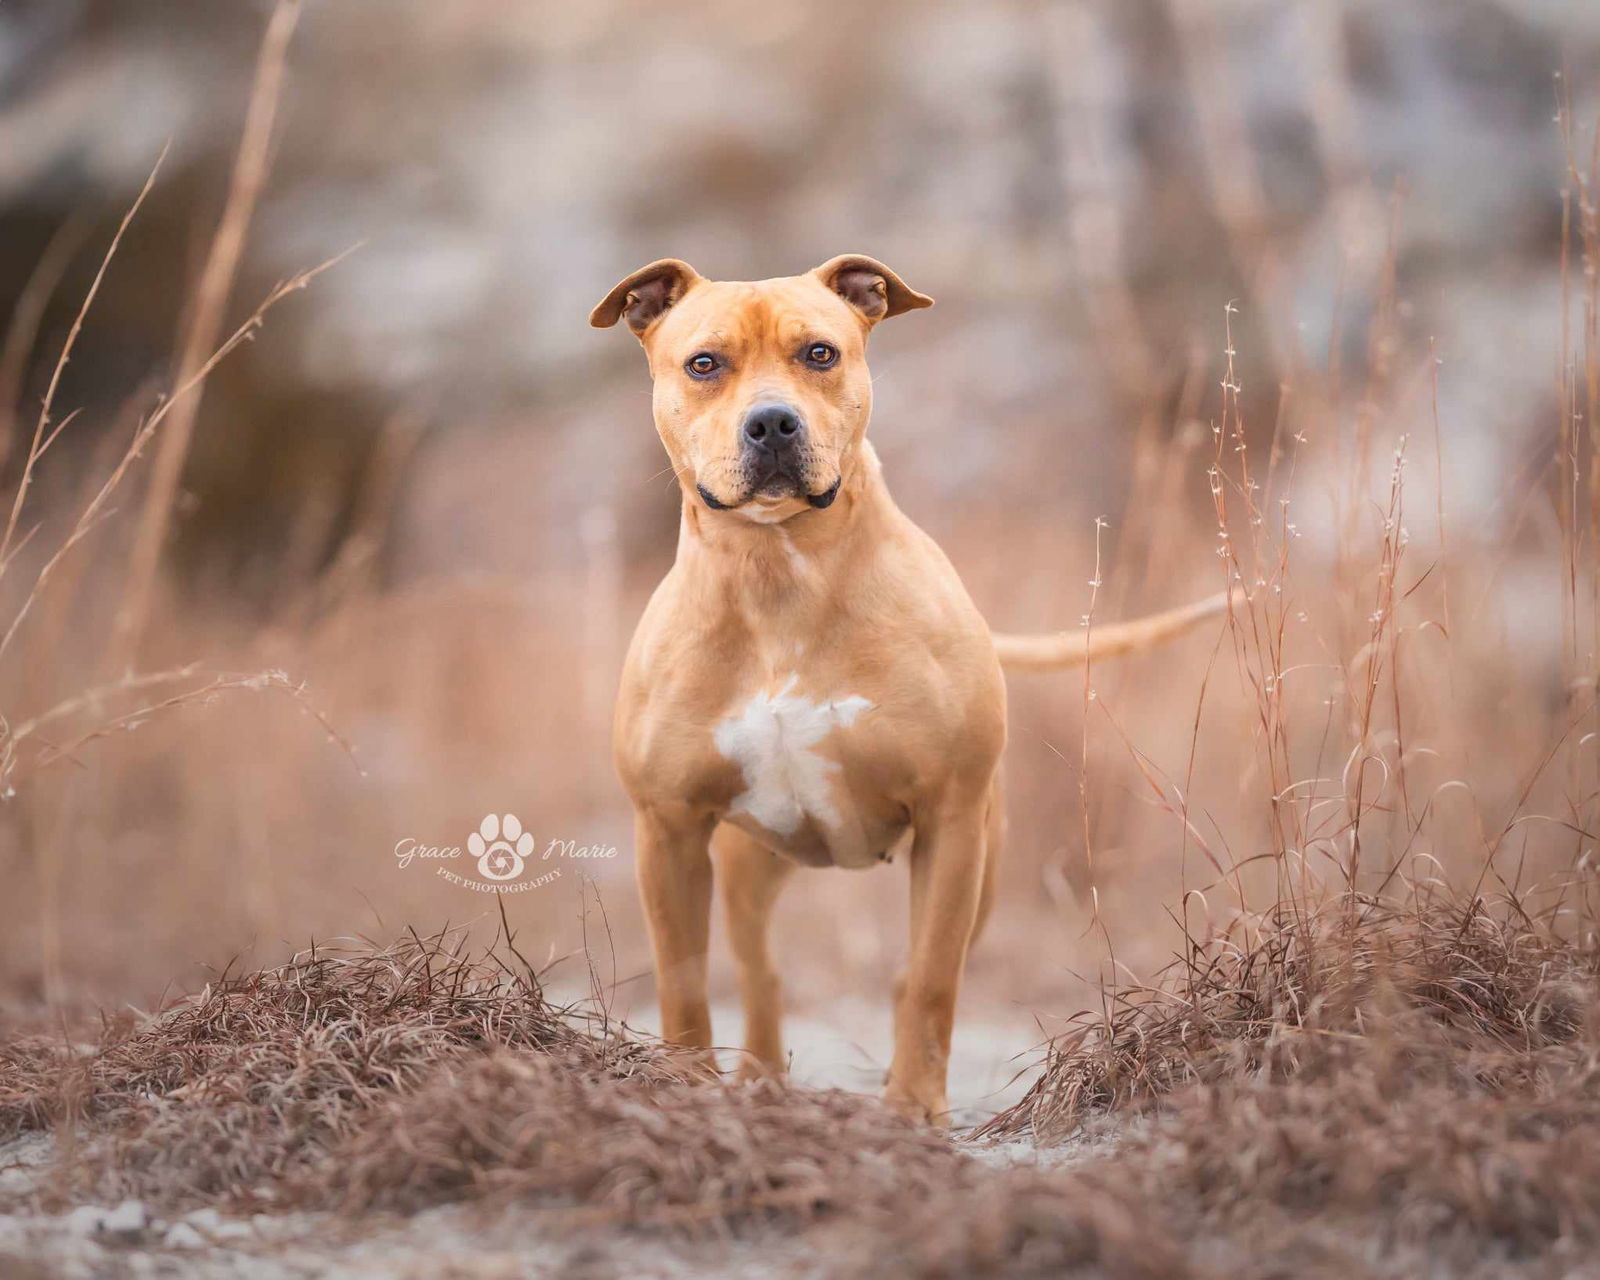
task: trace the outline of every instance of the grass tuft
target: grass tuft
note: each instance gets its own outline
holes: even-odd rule
[[[272,1201],[281,1197],[280,1183],[314,1167],[397,1092],[416,1087],[438,1067],[497,1050],[552,1056],[597,1076],[675,1076],[678,1068],[670,1053],[624,1037],[599,1014],[549,1004],[533,971],[502,950],[467,955],[458,935],[443,933],[427,938],[410,937],[388,948],[311,949],[282,967],[220,980],[139,1026],[109,1031],[103,1043],[84,1052],[32,1037],[4,1050],[7,1085],[0,1095],[0,1133],[9,1136],[54,1125],[69,1137],[80,1119],[92,1122],[82,1138],[91,1148],[63,1166],[61,1191],[147,1198],[163,1203]]]

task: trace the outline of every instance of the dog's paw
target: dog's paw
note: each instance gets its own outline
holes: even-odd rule
[[[782,1065],[774,1065],[747,1051],[740,1051],[735,1076],[740,1083],[752,1083],[764,1080],[782,1080],[786,1074],[786,1067]]]
[[[532,854],[535,842],[531,833],[524,830],[516,815],[508,813],[503,817],[491,813],[484,818],[478,830],[468,837],[467,849],[478,861],[478,873],[488,880],[511,880],[522,874],[526,859]]]
[[[947,1100],[942,1093],[924,1098],[915,1096],[909,1091],[898,1087],[891,1083],[885,1091],[882,1101],[892,1110],[914,1123],[926,1124],[938,1128],[947,1128],[950,1124],[950,1112]]]
[[[724,1078],[713,1051],[708,1049],[679,1047],[667,1045],[668,1060],[685,1082],[698,1084],[711,1083],[720,1083]]]

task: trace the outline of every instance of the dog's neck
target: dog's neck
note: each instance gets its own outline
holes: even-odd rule
[[[710,511],[690,485],[685,487],[676,566],[702,595],[704,608],[714,612],[728,607],[740,612],[793,611],[820,620],[822,606],[884,533],[883,524],[894,510],[875,451],[863,438],[845,461],[839,493],[828,509],[801,511],[782,522],[760,523],[736,511]]]

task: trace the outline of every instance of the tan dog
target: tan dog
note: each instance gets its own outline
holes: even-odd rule
[[[877,322],[933,302],[874,259],[846,254],[802,276],[755,282],[708,282],[681,260],[659,260],[619,282],[589,317],[597,328],[625,319],[646,350],[654,383],[654,419],[683,491],[677,560],[649,603],[626,660],[615,721],[616,765],[636,811],[637,871],[654,951],[664,1036],[710,1053],[706,968],[715,853],[746,1015],[745,1073],[782,1071],[780,979],[767,949],[767,926],[778,892],[795,865],[867,868],[910,847],[911,953],[895,995],[894,1049],[885,1097],[902,1112],[937,1120],[946,1116],[946,1071],[957,993],[968,948],[989,907],[1003,821],[996,774],[1006,734],[1001,660],[1053,668],[1152,643],[1223,607],[1219,600],[1093,633],[1092,649],[1083,636],[993,637],[943,552],[891,500],[866,432],[873,397],[864,348]]]

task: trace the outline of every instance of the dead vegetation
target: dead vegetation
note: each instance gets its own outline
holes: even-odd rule
[[[750,1219],[807,1218],[824,1209],[882,1205],[937,1193],[962,1158],[940,1134],[908,1125],[872,1099],[844,1092],[789,1089],[772,1081],[723,1088],[642,1075],[620,1080],[569,1056],[498,1053],[437,1071],[422,1089],[392,1098],[370,1124],[337,1153],[307,1192],[314,1203],[331,1198],[351,1212],[381,1209],[410,1212],[441,1202],[479,1198],[492,1205],[531,1201],[569,1210],[573,1222],[718,1228]]]
[[[1061,1136],[1088,1115],[1158,1103],[1186,1084],[1321,1077],[1345,1071],[1351,1046],[1391,1055],[1411,1073],[1444,1071],[1463,1086],[1512,1088],[1582,1064],[1600,1042],[1600,954],[1561,938],[1510,904],[1497,913],[1480,899],[1411,905],[1349,894],[1309,910],[1282,905],[1261,921],[1241,922],[1233,932],[1190,947],[1154,985],[1110,988],[1104,1012],[1080,1012],[1072,1029],[1054,1039],[1044,1074],[1020,1103],[984,1126],[989,1136]]]
[[[904,1123],[869,1097],[766,1083],[707,1085],[661,1047],[638,1040],[591,1008],[555,1008],[512,949],[469,956],[445,935],[378,950],[315,950],[278,969],[221,980],[150,1021],[110,1030],[93,1049],[34,1039],[9,1046],[0,1114],[7,1134],[53,1129],[58,1157],[44,1199],[136,1197],[163,1207],[333,1208],[355,1220],[458,1203],[514,1215],[535,1230],[642,1231],[706,1237],[794,1231],[848,1272],[932,1277],[1097,1274],[1121,1277],[1269,1275],[1291,1258],[1295,1274],[1407,1275],[1423,1255],[1448,1261],[1457,1274],[1537,1273],[1600,1246],[1600,1010],[1596,956],[1525,917],[1476,900],[1401,907],[1351,896],[1256,923],[1250,943],[1220,937],[1190,950],[1158,986],[1107,992],[1108,1009],[1057,1040],[1030,1095],[976,1138],[1033,1136],[1046,1151],[1089,1127],[1116,1139],[1064,1165],[992,1162],[968,1142]]]
[[[352,1218],[457,1203],[537,1211],[533,1224],[559,1230],[625,1228],[701,1236],[817,1228],[819,1245],[863,1275],[879,1275],[890,1258],[911,1275],[1054,1274],[1062,1267],[1093,1266],[1130,1279],[1183,1274],[1180,1248],[1146,1220],[1126,1187],[1091,1176],[985,1165],[941,1133],[905,1122],[870,1097],[767,1083],[713,1085],[693,1079],[669,1050],[629,1036],[592,1010],[554,1007],[512,949],[469,957],[441,936],[381,949],[317,949],[278,969],[222,980],[147,1022],[108,1030],[94,1047],[32,1038],[7,1047],[0,1117],[6,1136],[50,1128],[58,1141],[55,1167],[39,1194],[44,1202],[133,1197],[167,1210],[221,1204],[236,1211],[331,1207]]]
[[[140,1197],[171,1204],[225,1201],[237,1206],[282,1199],[284,1184],[314,1166],[396,1094],[415,1088],[445,1063],[497,1049],[558,1056],[567,1067],[601,1077],[675,1074],[670,1054],[625,1038],[580,1011],[551,1006],[532,972],[510,953],[465,954],[459,935],[442,934],[381,949],[315,948],[277,969],[221,979],[146,1023],[107,1031],[102,1045],[83,1048],[35,1037],[13,1043],[4,1052],[6,1086],[0,1096],[0,1134],[54,1126],[65,1140],[58,1193]]]
[[[1283,908],[1255,926],[1248,941],[1222,937],[1194,947],[1154,986],[1107,991],[1107,1007],[1053,1043],[1045,1073],[1022,1102],[984,1127],[987,1134],[1061,1139],[1095,1116],[1141,1116],[1110,1161],[1126,1189],[1163,1204],[1181,1235],[1256,1254],[1324,1255],[1333,1270],[1356,1264],[1399,1275],[1422,1251],[1465,1275],[1487,1258],[1504,1267],[1555,1265],[1600,1245],[1600,959],[1507,903],[1498,910],[1479,900],[1406,906],[1346,895],[1304,914]]]
[[[464,957],[436,938],[377,951],[312,952],[279,969],[221,981],[144,1025],[112,1032],[99,1048],[52,1047],[41,1039],[11,1045],[1,1112],[9,1135],[50,1126],[58,1141],[55,1169],[40,1195],[46,1202],[131,1196],[167,1210],[221,1204],[234,1210],[332,1207],[354,1219],[464,1202],[484,1211],[514,1209],[525,1230],[631,1230],[701,1237],[801,1231],[843,1271],[861,1275],[1052,1275],[1079,1268],[1130,1280],[1189,1274],[1181,1247],[1147,1216],[1121,1177],[986,1165],[941,1133],[907,1123],[870,1097],[763,1082],[730,1086],[691,1081],[666,1050],[639,1042],[584,1011],[550,1007],[531,975],[492,956]]]

